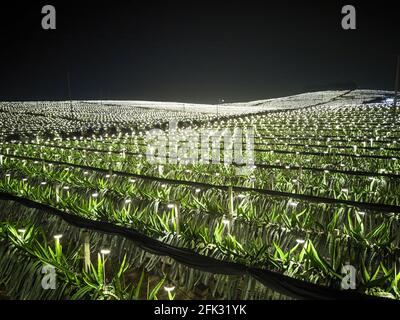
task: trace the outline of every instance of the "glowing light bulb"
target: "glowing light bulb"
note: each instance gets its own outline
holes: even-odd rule
[[[222,220],[222,222],[225,226],[229,225],[230,221],[229,219],[225,218]]]
[[[173,286],[165,286],[164,289],[166,291],[169,293],[175,290],[175,287]]]
[[[298,202],[291,201],[287,203],[289,204],[288,205],[292,207],[297,207],[298,203]]]

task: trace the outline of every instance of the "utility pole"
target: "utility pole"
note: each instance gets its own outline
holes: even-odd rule
[[[397,58],[396,74],[395,83],[395,87],[394,101],[393,103],[395,109],[397,106],[397,97],[399,86],[399,82],[400,64],[400,55],[398,55]]]

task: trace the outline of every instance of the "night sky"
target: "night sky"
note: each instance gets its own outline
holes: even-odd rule
[[[356,83],[359,88],[393,89],[396,54],[400,53],[400,31],[399,14],[393,2],[378,1],[371,4],[333,1],[323,4],[319,1],[283,2],[279,5],[264,1],[251,2],[247,1],[160,1],[154,2],[118,1],[106,2],[58,1],[23,1],[6,7],[2,4],[0,24],[0,57],[1,74],[0,100],[68,100],[67,73],[70,75],[72,99],[126,99],[217,103],[222,97],[227,102],[255,100]],[[357,30],[342,30],[341,25],[341,7],[346,4],[353,4],[357,10]],[[57,11],[57,30],[42,30],[41,25],[41,7],[46,4],[53,4]]]

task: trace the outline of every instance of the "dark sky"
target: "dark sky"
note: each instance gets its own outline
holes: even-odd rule
[[[8,7],[2,6],[0,24],[1,45],[0,50],[0,100],[23,100],[68,99],[67,76],[69,71],[73,99],[133,99],[216,103],[221,97],[228,101],[244,101],[281,96],[302,92],[308,89],[354,81],[360,88],[393,89],[395,56],[400,50],[398,10],[392,2],[378,1],[371,4],[333,1],[294,1],[273,4],[268,1],[170,1],[90,1],[49,1],[21,1]],[[357,30],[341,30],[341,9],[344,4],[354,4],[357,10]],[[57,10],[57,30],[42,30],[41,25],[41,7],[46,4],[53,4]]]

